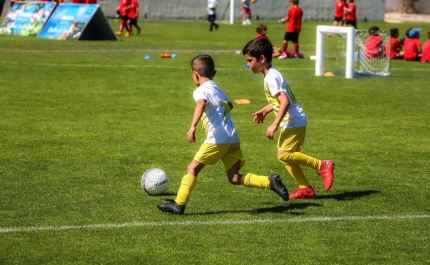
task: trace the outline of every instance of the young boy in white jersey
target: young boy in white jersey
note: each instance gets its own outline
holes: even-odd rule
[[[275,174],[269,178],[265,176],[259,176],[249,173],[240,175],[239,170],[245,165],[245,160],[240,147],[240,140],[233,123],[231,119],[231,110],[233,106],[229,99],[213,80],[212,80],[216,73],[214,62],[211,56],[202,53],[191,60],[192,77],[197,88],[193,93],[196,104],[190,128],[187,134],[187,140],[191,143],[196,141],[195,133],[198,122],[201,118],[206,135],[206,139],[192,161],[187,168],[187,174],[183,177],[175,200],[167,200],[168,202],[156,205],[160,211],[181,215],[184,213],[185,207],[189,199],[190,195],[196,184],[198,175],[205,165],[214,165],[220,160],[223,162],[230,184],[267,189],[271,189],[280,196],[286,202],[289,198],[288,192],[283,184],[279,175]]]
[[[333,180],[333,173],[334,163],[330,160],[319,160],[299,152],[304,144],[306,130],[307,120],[306,114],[294,95],[280,72],[273,67],[271,63],[272,59],[272,46],[268,40],[262,39],[254,39],[247,43],[242,52],[250,69],[255,73],[262,73],[264,76],[264,89],[268,105],[267,105],[253,114],[253,121],[258,124],[262,124],[267,114],[273,111],[276,117],[272,124],[267,128],[266,135],[267,139],[273,139],[276,131],[280,128],[280,133],[277,148],[277,155],[278,159],[285,167],[295,180],[299,187],[290,194],[289,199],[314,199],[316,195],[314,190],[306,178],[300,166],[306,166],[315,169],[321,177],[324,183],[325,190],[327,191],[331,188]]]
[[[208,20],[210,24],[209,31],[213,31],[214,26],[216,31],[217,30],[218,30],[219,25],[216,22],[215,24],[216,16],[216,9],[218,4],[217,0],[208,0],[207,10],[208,14]]]

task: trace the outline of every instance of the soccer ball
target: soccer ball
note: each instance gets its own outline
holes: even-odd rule
[[[169,185],[169,180],[168,176],[164,170],[157,168],[151,168],[146,171],[142,176],[141,181],[141,185],[144,190],[150,195],[157,195],[162,194],[168,189]]]
[[[251,0],[251,4],[252,2],[253,4],[257,2],[257,0]]]

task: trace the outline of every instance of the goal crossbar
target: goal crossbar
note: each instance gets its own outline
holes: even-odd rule
[[[347,40],[346,47],[346,60],[345,77],[349,79],[354,77],[354,61],[355,29],[351,27],[332,26],[328,26],[318,25],[316,32],[316,49],[315,72],[315,76],[322,76],[324,73],[324,36],[327,34],[339,34],[346,35]]]

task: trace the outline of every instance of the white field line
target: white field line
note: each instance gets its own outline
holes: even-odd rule
[[[145,68],[158,68],[181,69],[188,70],[191,68],[188,66],[178,66],[146,65],[148,64],[140,65],[120,65],[98,64],[73,64],[51,63],[36,63],[16,62],[12,62],[0,61],[0,64],[27,65],[47,66],[60,67],[77,67],[100,68],[140,68],[138,67]],[[290,70],[294,71],[303,70],[310,70],[314,71],[314,68],[283,68],[275,67],[279,70]],[[239,70],[243,71],[244,69],[240,66],[236,68],[217,68],[217,70]]]
[[[27,53],[37,53],[41,52],[43,53],[47,52],[54,53],[89,53],[87,52],[96,53],[104,53],[121,52],[140,53],[151,52],[164,53],[168,52],[175,53],[228,53],[235,54],[236,50],[242,52],[242,48],[234,49],[213,49],[209,50],[201,49],[71,49],[49,50],[42,49],[34,50],[28,49],[26,50],[10,48],[0,48],[0,51],[10,52]],[[311,45],[301,44],[300,47],[315,47],[315,45]],[[312,51],[301,50],[307,53]],[[316,49],[312,49],[313,53]]]
[[[88,52],[95,53],[134,53],[132,54],[141,53],[148,53],[152,52],[161,53],[228,53],[235,54],[235,50],[193,50],[159,49],[146,49],[142,50],[136,49],[120,49],[114,50],[116,49],[108,50],[101,49],[89,50],[82,50],[84,49],[78,50],[30,50],[8,49],[0,49],[0,51],[10,52],[27,53],[47,53],[45,52],[54,53],[90,53]]]
[[[300,218],[282,219],[264,219],[242,220],[225,220],[203,221],[171,221],[149,222],[132,222],[116,224],[117,223],[107,224],[74,225],[66,226],[44,226],[20,228],[0,228],[0,234],[24,232],[47,231],[78,230],[85,229],[110,229],[115,228],[138,227],[152,227],[156,226],[160,227],[171,226],[183,226],[198,225],[202,226],[213,225],[245,225],[265,223],[291,223],[314,222],[350,221],[384,220],[394,220],[421,219],[430,218],[430,215],[396,215],[392,216],[351,216],[329,217]]]
[[[140,68],[138,67],[145,68],[156,68],[177,69],[181,69],[188,70],[190,67],[180,66],[172,66],[150,65],[145,64],[143,65],[129,65],[125,64],[121,65],[97,64],[73,64],[51,63],[36,63],[18,62],[4,61],[0,61],[0,64],[7,65],[7,64],[20,65],[34,65],[41,66],[64,67],[77,67],[100,68]],[[301,71],[305,70],[310,71],[314,71],[314,68],[286,68],[276,67],[276,69],[284,71]],[[236,68],[217,68],[217,70],[239,70],[243,71],[244,70],[241,66]],[[430,68],[428,69],[408,68],[408,70],[413,71],[421,71],[426,72],[430,71]],[[397,68],[393,68],[390,70],[399,71],[405,71],[405,69]]]

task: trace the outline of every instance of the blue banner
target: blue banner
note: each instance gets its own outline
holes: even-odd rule
[[[71,39],[78,40],[85,28],[92,18],[100,6],[96,4],[62,4],[57,7],[48,20],[43,28],[38,35],[39,38],[43,38],[64,40]]]
[[[56,6],[56,2],[16,2],[11,8],[7,14],[3,22],[0,26],[0,34],[8,35],[36,36],[40,31],[43,27],[45,23]]]

